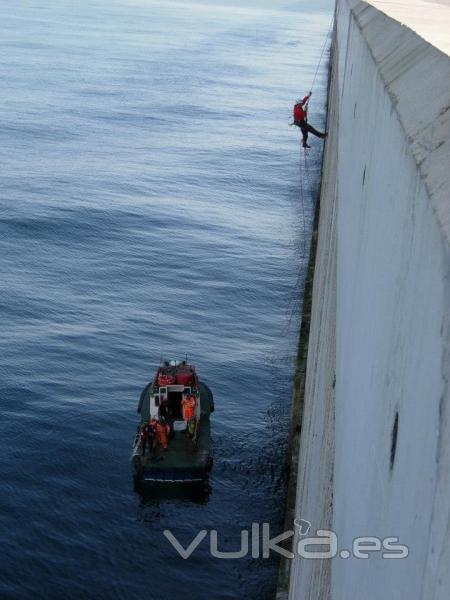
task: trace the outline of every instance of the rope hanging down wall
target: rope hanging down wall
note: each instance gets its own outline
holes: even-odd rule
[[[302,212],[303,232],[303,240],[302,259],[306,258],[306,234],[305,211],[304,200],[305,202],[305,192],[303,184],[303,173],[300,171],[300,196]],[[310,90],[312,93],[320,67],[334,22],[334,15],[330,18],[330,22],[321,51],[312,82]],[[308,163],[308,153],[307,148],[304,148],[304,171],[309,189],[309,197],[313,198],[314,193],[312,180]]]

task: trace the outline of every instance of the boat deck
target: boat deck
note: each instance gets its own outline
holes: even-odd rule
[[[210,443],[210,425],[208,417],[201,417],[199,431],[196,446],[185,432],[175,432],[169,441],[169,446],[167,450],[164,450],[160,447],[152,451],[147,449],[145,455],[141,456],[141,464],[145,471],[152,470],[156,471],[163,470],[180,471],[184,470],[189,471],[199,469],[205,469],[209,459],[210,455],[209,447]]]
[[[148,448],[143,456],[139,443],[139,431],[136,435],[133,453],[134,476],[136,481],[159,483],[190,482],[204,481],[212,466],[212,460],[210,444],[210,413],[214,410],[214,406],[212,394],[207,385],[199,382],[200,394],[200,418],[196,442],[192,440],[185,431],[172,431],[169,440],[168,449],[164,450],[159,446],[154,449]],[[150,384],[143,392],[139,409],[141,416],[141,425],[149,421],[149,402]]]

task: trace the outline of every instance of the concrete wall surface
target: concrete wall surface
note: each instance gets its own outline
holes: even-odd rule
[[[313,530],[333,528],[338,537],[338,549],[349,549],[351,557],[328,560],[293,559],[291,570],[290,599],[446,600],[450,598],[450,402],[449,391],[450,347],[450,63],[448,42],[450,6],[422,0],[391,2],[338,0],[336,11],[330,102],[330,131],[325,155],[320,220],[297,493],[297,517],[311,521]],[[361,536],[396,537],[410,548],[407,559],[382,558],[382,551],[371,552],[368,559],[352,557],[353,539]],[[433,28],[430,15],[440,15]]]
[[[322,179],[321,198],[326,197],[328,201],[321,203],[318,233],[317,252],[314,276],[311,318],[312,327],[309,334],[306,384],[302,417],[298,473],[297,477],[296,518],[308,520],[316,528],[331,528],[334,441],[334,406],[336,327],[336,222],[335,201],[337,190],[337,180],[334,175],[337,167],[337,144],[330,143],[325,147]],[[290,597],[305,600],[329,597],[331,568],[329,560],[302,561],[295,557],[291,566]],[[337,110],[336,85],[331,84],[330,90],[328,120],[330,140],[335,140],[338,132],[339,114]],[[299,528],[295,528],[294,549],[298,544]],[[332,78],[336,77],[333,70]]]

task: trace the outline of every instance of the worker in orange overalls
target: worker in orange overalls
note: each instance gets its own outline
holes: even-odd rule
[[[195,414],[196,404],[196,399],[194,395],[184,396],[181,402],[183,415],[183,419],[187,422],[194,418]]]
[[[161,417],[156,423],[155,428],[156,437],[158,444],[162,446],[164,450],[168,450],[168,438],[170,431],[170,426],[166,423],[165,419]]]

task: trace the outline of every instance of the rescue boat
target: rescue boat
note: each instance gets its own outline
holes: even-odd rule
[[[161,362],[152,381],[145,387],[140,396],[138,407],[140,421],[134,440],[132,458],[133,476],[136,484],[146,484],[195,483],[206,482],[213,463],[210,448],[210,414],[215,410],[212,392],[206,384],[199,381],[195,367],[186,361]]]

